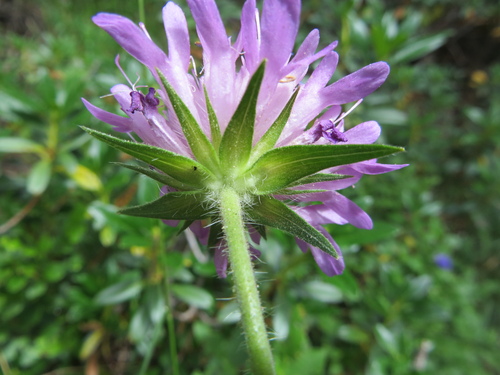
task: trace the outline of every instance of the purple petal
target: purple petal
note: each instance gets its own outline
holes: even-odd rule
[[[333,276],[342,274],[342,273],[345,268],[345,266],[340,247],[338,245],[324,228],[320,227],[316,227],[331,243],[338,253],[339,255],[339,259],[336,259],[332,256],[324,252],[318,248],[310,245],[299,239],[295,239],[297,243],[303,252],[306,252],[308,247],[310,249],[313,256],[316,262],[322,271],[328,276]]]
[[[82,97],[82,102],[90,113],[95,117],[101,121],[105,122],[113,126],[115,131],[127,133],[132,131],[133,121],[129,118],[120,116],[103,110],[93,105]]]
[[[364,229],[373,229],[373,223],[369,215],[353,202],[342,195],[338,193],[334,192],[328,201],[322,202],[327,206],[333,210],[341,217],[351,224],[359,228]]]
[[[218,118],[221,130],[224,130],[236,108],[239,98],[234,95],[235,89],[234,85],[235,77],[235,61],[239,55],[239,52],[232,49],[219,13],[216,5],[213,0],[187,0],[196,24],[198,36],[202,44],[203,52],[204,71],[203,80],[208,93],[213,107]]]
[[[186,18],[181,8],[172,2],[168,2],[162,10],[165,31],[168,42],[168,54],[173,64],[182,67],[186,72],[190,62],[190,48],[189,35]]]
[[[167,57],[163,51],[135,24],[129,19],[119,15],[106,13],[100,13],[92,17],[93,22],[107,32],[130,54],[153,71],[157,67],[163,70],[167,68]]]
[[[354,170],[360,173],[364,174],[373,175],[386,173],[404,168],[405,167],[409,166],[409,164],[385,164],[377,163],[375,159],[370,160],[353,164],[350,167]]]
[[[244,54],[245,65],[248,71],[252,72],[256,70],[260,61],[259,41],[257,37],[257,27],[256,20],[257,12],[255,0],[249,0],[245,2],[242,10],[241,21],[241,28],[236,45],[241,45],[241,49],[235,46],[236,50],[242,50]]]
[[[227,278],[227,274],[228,260],[226,252],[227,250],[227,246],[224,241],[220,241],[222,242],[218,244],[215,249],[214,256],[214,261],[216,268],[217,273],[219,277],[223,278]]]
[[[356,101],[367,96],[381,86],[388,76],[390,69],[388,64],[384,62],[378,62],[369,65],[343,78],[324,89],[321,93],[322,96],[326,96],[326,101],[328,105],[339,104],[343,104]]]
[[[379,138],[381,131],[380,127],[378,123],[374,121],[369,121],[360,124],[350,129],[344,133],[347,138],[347,144],[371,144],[375,142]]]
[[[294,46],[300,18],[300,0],[266,0],[263,5],[261,28],[262,32],[261,53],[261,58],[268,58],[268,69],[271,71],[280,71],[283,66],[288,62]]]

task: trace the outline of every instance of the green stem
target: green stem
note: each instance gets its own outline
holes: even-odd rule
[[[263,310],[261,306],[249,250],[243,218],[240,195],[231,187],[225,187],[220,192],[220,204],[221,216],[228,247],[228,254],[231,265],[232,275],[234,282],[234,286],[242,316],[242,321],[251,363],[253,375],[275,375],[274,363],[264,321]]]

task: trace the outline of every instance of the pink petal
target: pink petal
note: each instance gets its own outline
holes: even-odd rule
[[[341,79],[324,89],[320,94],[325,97],[326,105],[343,104],[356,101],[367,96],[380,87],[386,79],[389,73],[390,69],[388,64],[384,62],[378,62],[369,65]]]
[[[82,102],[90,113],[95,117],[101,121],[105,122],[113,126],[115,131],[128,133],[132,131],[133,126],[133,122],[130,118],[117,115],[103,110],[93,105],[82,97]]]
[[[168,2],[162,10],[165,31],[168,42],[168,51],[169,57],[174,65],[182,67],[184,71],[187,71],[190,63],[190,48],[189,35],[186,18],[181,8],[172,2]]]
[[[375,142],[379,138],[381,131],[380,127],[378,123],[374,121],[369,121],[360,124],[350,129],[344,133],[347,139],[347,144],[371,144]]]

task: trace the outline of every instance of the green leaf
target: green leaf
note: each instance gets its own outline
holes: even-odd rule
[[[44,150],[43,146],[28,139],[15,137],[0,137],[0,152],[11,153],[18,153],[33,152],[40,153]]]
[[[91,129],[82,126],[81,128],[94,137],[110,145],[115,148],[139,159],[155,167],[184,184],[198,188],[206,187],[207,180],[214,178],[211,172],[202,165],[194,160],[160,148],[141,143],[137,143],[120,139],[104,133]]]
[[[276,120],[262,137],[252,150],[251,163],[255,161],[266,152],[270,150],[274,147],[280,136],[289,118],[294,104],[298,94],[300,90],[297,89],[292,96]]]
[[[393,333],[382,324],[379,323],[375,325],[375,336],[379,345],[386,351],[394,358],[397,358],[399,354],[398,345],[396,338]]]
[[[86,337],[83,343],[79,353],[79,358],[84,361],[88,359],[97,349],[100,344],[101,344],[103,336],[104,336],[104,332],[102,328],[98,328]]]
[[[176,297],[190,305],[197,307],[201,309],[210,309],[214,303],[214,299],[212,295],[206,290],[196,286],[192,285],[179,284],[175,284],[170,287],[173,293]]]
[[[104,305],[117,304],[131,299],[135,297],[139,294],[142,289],[142,285],[140,280],[133,279],[131,280],[125,280],[117,283],[110,286],[98,293],[94,300],[95,304]]]
[[[208,207],[206,203],[207,198],[205,192],[193,191],[187,192],[172,192],[165,195],[156,200],[149,203],[124,209],[117,213],[133,216],[173,220],[196,220],[210,216],[214,214],[212,207]]]
[[[434,51],[446,43],[447,39],[451,36],[451,31],[444,31],[437,34],[422,38],[416,41],[412,39],[408,40],[408,43],[395,53],[393,55],[390,59],[390,64],[397,64],[409,62],[420,58],[425,56]]]
[[[324,169],[377,158],[398,152],[403,151],[403,148],[381,145],[293,145],[274,149],[268,152],[261,157],[241,179],[253,178],[257,183],[255,194],[269,194],[292,184],[296,181]]]
[[[50,160],[46,159],[42,159],[36,163],[30,172],[27,182],[27,188],[28,192],[34,195],[39,195],[45,191],[50,181],[51,175],[51,164]]]
[[[151,169],[129,164],[117,162],[112,163],[145,175],[161,183],[182,191],[191,190],[195,188],[185,184],[163,173],[161,173]]]
[[[195,158],[209,169],[214,172],[219,170],[218,157],[213,146],[188,108],[177,94],[173,88],[169,83],[161,71],[157,69],[159,75],[168,95],[181,126],[186,139],[187,140]]]
[[[217,117],[214,110],[212,106],[207,92],[204,86],[204,91],[207,109],[208,116],[210,125],[212,141],[213,147],[218,150],[221,140],[221,133]]]
[[[245,166],[249,158],[252,146],[254,127],[256,115],[256,106],[260,88],[265,70],[265,60],[259,67],[252,77],[244,94],[222,137],[220,148],[220,159],[223,170],[233,170]]]
[[[301,286],[301,290],[303,291],[305,297],[311,298],[311,299],[325,303],[337,303],[343,300],[343,296],[341,290],[332,284],[323,282],[318,280],[313,280],[306,283]]]
[[[251,222],[276,228],[288,233],[308,243],[313,246],[317,247],[337,259],[338,259],[338,254],[328,239],[316,229],[286,205],[282,202],[269,196],[258,196],[254,205],[253,205],[245,212],[249,217]]]

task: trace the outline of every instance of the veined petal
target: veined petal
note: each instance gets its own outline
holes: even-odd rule
[[[288,61],[292,52],[297,34],[300,17],[300,0],[266,0],[263,5],[261,27],[262,33],[261,58],[268,58],[269,71],[279,71]]]
[[[121,116],[105,111],[100,108],[95,106],[86,100],[87,99],[82,98],[82,102],[90,113],[96,118],[113,126],[115,131],[127,133],[133,131],[133,121],[129,118]]]
[[[241,97],[234,96],[235,67],[235,61],[239,55],[238,51],[233,50],[231,46],[215,2],[212,0],[187,1],[196,22],[197,33],[202,45],[203,51],[204,73],[203,80],[213,107],[217,115],[221,129],[224,131]]]
[[[409,166],[409,164],[385,164],[377,163],[375,158],[374,160],[369,160],[351,165],[351,168],[356,171],[363,174],[373,175],[386,173],[404,168],[405,167]]]
[[[308,247],[309,248],[316,262],[322,271],[328,276],[333,276],[342,274],[342,273],[345,268],[344,262],[340,247],[338,245],[326,230],[320,226],[316,228],[331,242],[333,246],[336,250],[339,255],[339,259],[336,259],[332,256],[322,251],[318,248],[310,245],[299,239],[295,239],[297,243],[303,252],[307,252]]]
[[[341,217],[351,224],[359,228],[364,229],[373,229],[373,223],[369,215],[353,202],[339,193],[333,192],[329,200],[324,201],[324,204],[328,207],[333,210]]]
[[[371,144],[375,142],[379,138],[381,131],[380,127],[378,123],[374,121],[369,121],[360,124],[348,130],[344,134],[347,139],[347,144]]]
[[[339,104],[343,104],[356,101],[367,96],[380,87],[386,79],[389,73],[390,69],[388,64],[384,62],[378,62],[369,65],[341,79],[322,90],[321,95],[325,97],[325,103],[328,105]]]
[[[190,48],[189,35],[186,18],[183,12],[179,6],[172,2],[168,2],[162,10],[165,31],[168,42],[168,54],[173,64],[182,67],[186,71],[188,70],[190,59]]]
[[[154,72],[155,68],[167,69],[167,56],[137,25],[127,18],[119,15],[107,13],[99,13],[91,18],[95,24],[103,29],[107,32],[130,54]]]
[[[241,18],[241,28],[235,46],[236,50],[242,50],[244,54],[244,63],[246,68],[250,74],[256,70],[260,62],[260,41],[258,38],[257,22],[258,12],[255,0],[247,0],[243,6]]]
[[[216,268],[217,273],[220,278],[226,278],[227,276],[228,258],[226,253],[227,249],[227,245],[225,241],[221,241],[215,248],[214,255],[214,261]]]

